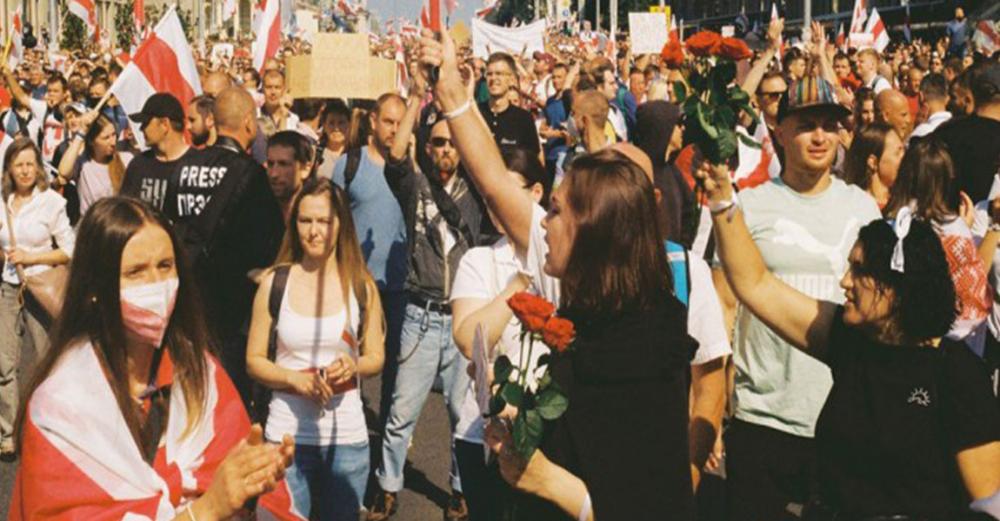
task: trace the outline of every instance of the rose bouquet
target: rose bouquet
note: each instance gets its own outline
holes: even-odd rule
[[[521,344],[517,364],[505,355],[499,357],[494,364],[494,380],[488,416],[497,416],[508,404],[517,409],[511,432],[515,448],[524,458],[529,458],[541,442],[543,431],[543,420],[554,420],[560,417],[568,407],[568,399],[549,374],[548,363],[552,356],[558,356],[566,352],[575,335],[574,325],[571,321],[555,316],[555,306],[543,298],[521,291],[510,298],[508,304],[521,324]],[[541,341],[551,349],[550,354],[543,355],[533,364],[536,341]]]
[[[752,117],[756,115],[750,103],[750,96],[738,85],[733,84],[736,74],[736,62],[752,57],[752,53],[746,44],[740,39],[725,37],[711,31],[701,31],[686,39],[684,46],[691,58],[690,66],[684,74],[686,82],[678,81],[674,83],[674,93],[685,117],[685,142],[695,144],[707,159],[717,164],[725,164],[737,154],[737,139],[749,146],[760,147],[756,143],[735,131],[739,113],[743,111]],[[672,40],[663,48],[662,57],[669,63],[677,63],[680,55],[680,43]]]

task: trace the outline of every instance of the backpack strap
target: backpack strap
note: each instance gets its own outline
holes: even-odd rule
[[[666,246],[668,261],[673,277],[675,295],[678,299],[685,307],[689,306],[690,294],[690,279],[689,258],[687,250],[680,245],[666,240]]]
[[[283,265],[276,268],[275,269],[269,296],[268,308],[271,319],[271,338],[268,345],[268,359],[272,361],[276,360],[276,352],[277,344],[274,337],[281,306],[283,299],[289,276],[291,265]]]
[[[349,193],[350,187],[359,170],[362,150],[359,148],[354,148],[348,151],[344,174],[344,190]]]

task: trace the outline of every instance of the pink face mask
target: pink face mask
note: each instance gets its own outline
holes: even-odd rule
[[[174,308],[179,282],[178,278],[172,278],[160,282],[125,288],[121,290],[121,308],[123,324],[126,329],[145,342],[158,348],[161,346],[169,320]]]

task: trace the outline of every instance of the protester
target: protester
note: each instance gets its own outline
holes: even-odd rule
[[[861,88],[856,92],[853,114],[854,133],[858,133],[858,129],[866,125],[870,125],[876,121],[875,95],[873,90],[866,88]]]
[[[40,363],[18,418],[18,441],[23,460],[17,474],[10,519],[36,519],[57,511],[63,515],[89,518],[100,512],[174,520],[227,518],[240,511],[247,500],[266,494],[257,505],[290,519],[300,519],[287,508],[287,489],[281,479],[296,447],[289,436],[276,445],[263,443],[260,426],[251,427],[232,385],[210,353],[208,336],[183,252],[166,219],[150,207],[131,199],[112,197],[96,202],[81,223],[77,253],[70,271],[63,309],[52,330],[52,346]]]
[[[135,156],[126,170],[121,189],[122,195],[138,198],[160,211],[173,216],[177,211],[174,201],[167,201],[168,187],[174,175],[194,151],[185,141],[183,131],[185,127],[185,117],[183,109],[177,98],[168,93],[157,93],[148,98],[140,112],[128,115],[132,121],[139,124],[146,144],[150,148],[145,152]]]
[[[539,494],[543,502],[526,501],[521,512],[533,519],[553,518],[561,512],[583,519],[619,519],[640,517],[690,519],[692,515],[691,478],[688,466],[686,387],[684,373],[695,344],[686,334],[681,304],[672,295],[666,256],[655,221],[656,209],[651,184],[639,167],[617,152],[608,151],[576,158],[565,183],[553,193],[551,211],[542,230],[542,213],[511,180],[485,125],[467,108],[470,101],[457,67],[453,41],[445,34],[443,44],[425,36],[421,41],[421,63],[441,70],[435,93],[449,117],[448,123],[459,152],[477,186],[520,255],[525,255],[533,282],[545,298],[560,304],[563,314],[581,325],[572,355],[578,362],[563,357],[554,361],[553,372],[569,394],[569,410],[551,427],[555,429],[525,467],[510,445],[509,433],[500,432],[492,446],[499,451],[504,478],[529,493]],[[584,283],[597,274],[629,284],[615,288]],[[528,470],[543,467],[554,473],[552,480],[533,481]],[[541,272],[561,278],[562,296],[556,299],[556,284],[540,282]],[[592,194],[604,195],[600,210],[592,205]],[[599,440],[630,439],[629,444],[606,444]],[[574,222],[577,215],[589,215],[586,225]],[[558,488],[566,494],[548,495],[547,487]],[[645,228],[626,225],[636,221],[653,224]],[[655,341],[663,350],[645,349]],[[583,328],[588,317],[599,320]]]
[[[769,271],[738,206],[725,168],[701,169],[714,208],[713,217],[720,258],[733,289],[743,304],[773,327],[801,353],[828,366],[834,381],[816,427],[818,493],[805,505],[804,519],[877,519],[881,517],[957,519],[969,511],[969,496],[981,510],[1000,487],[1000,418],[984,369],[966,347],[943,338],[955,316],[954,292],[941,244],[929,223],[915,219],[905,210],[893,222],[878,220],[864,226],[851,250],[848,268],[840,282],[847,299],[843,305],[812,297],[791,287]]]
[[[59,194],[49,188],[48,177],[42,168],[42,159],[38,149],[30,139],[21,137],[14,141],[5,152],[2,188],[3,212],[0,216],[0,244],[5,254],[5,264],[0,285],[0,336],[0,438],[0,457],[7,459],[14,455],[14,420],[19,404],[19,390],[18,375],[21,358],[30,345],[38,360],[48,348],[47,318],[37,304],[29,306],[25,299],[25,277],[40,275],[54,266],[67,264],[74,250],[74,237],[65,208],[67,203]]]
[[[510,94],[518,83],[516,62],[511,55],[503,53],[494,53],[488,58],[485,76],[489,94],[489,102],[479,104],[479,111],[485,119],[498,146],[517,146],[540,152],[540,143],[538,133],[530,113],[523,109],[510,103]]]
[[[288,240],[291,248],[291,265],[280,265],[264,277],[255,298],[247,352],[248,373],[257,381],[275,391],[269,403],[264,437],[275,443],[286,433],[294,435],[295,455],[286,475],[295,509],[308,518],[357,521],[369,475],[368,433],[360,392],[360,380],[380,373],[384,359],[384,323],[376,285],[367,271],[356,237],[346,194],[326,178],[310,178],[296,196],[291,211]],[[271,136],[269,152],[287,146],[275,144],[294,132],[284,131]]]
[[[8,64],[4,63],[0,72],[3,76],[10,95],[20,106],[28,110],[29,118],[24,122],[19,116],[13,129],[7,124],[4,129],[7,134],[23,133],[40,147],[45,164],[51,165],[52,157],[57,146],[64,139],[63,106],[67,101],[67,80],[61,75],[52,75],[44,83],[45,89],[42,98],[35,98],[33,92],[30,97],[15,79],[8,68]]]
[[[873,198],[829,174],[838,146],[838,123],[849,111],[833,99],[833,89],[825,80],[809,77],[791,85],[780,101],[775,137],[784,150],[781,177],[742,193],[740,202],[766,266],[792,286],[830,300],[839,300],[835,281],[844,273],[848,251],[860,227],[881,216]],[[763,321],[744,307],[739,310],[734,341],[735,386],[734,391],[735,416],[725,433],[728,519],[780,519],[789,503],[803,504],[808,500],[809,484],[804,477],[815,471],[813,429],[832,382],[827,367],[795,349]],[[720,290],[724,304],[734,314],[736,303],[723,283]]]
[[[311,172],[310,163],[312,156],[312,149],[311,144],[305,136],[293,131],[282,131],[275,134],[268,139],[268,160],[266,165],[267,175],[271,190],[281,207],[285,222],[289,224],[294,200]]]
[[[891,190],[896,180],[905,149],[903,140],[895,130],[883,123],[875,123],[862,127],[856,131],[844,163],[843,178],[846,183],[860,187],[872,196],[880,209],[885,208],[889,201]]]
[[[324,109],[323,114],[322,136],[320,141],[322,153],[319,159],[317,175],[332,180],[333,169],[337,161],[345,152],[350,140],[350,130],[351,114],[350,110],[342,100],[331,100]]]
[[[191,141],[194,146],[198,148],[210,147],[214,145],[217,138],[217,131],[215,127],[214,117],[215,99],[213,95],[206,94],[193,98],[187,109],[186,121],[187,125],[186,129],[191,136]]]
[[[933,132],[943,123],[951,119],[952,115],[947,109],[949,100],[947,83],[943,75],[931,73],[927,75],[921,80],[919,93],[921,110],[926,116],[925,120],[917,126],[911,134],[910,139],[923,137]]]
[[[900,91],[893,89],[886,89],[876,95],[876,121],[885,123],[892,127],[903,140],[907,140],[914,127],[915,115],[910,112],[909,105],[905,95]]]
[[[88,208],[99,199],[115,195],[120,191],[127,167],[134,156],[130,153],[117,151],[118,136],[114,123],[102,114],[91,112],[81,117],[81,124],[87,129],[85,134],[76,133],[62,156],[58,168],[57,182],[63,185],[74,180],[78,188],[80,213],[85,214]]]
[[[263,81],[264,102],[260,107],[259,123],[264,133],[265,137],[269,137],[280,130],[296,130],[300,119],[291,109],[291,103],[286,100],[287,91],[284,74],[280,70],[271,69],[263,73]]]
[[[954,163],[957,180],[955,189],[965,192],[975,202],[987,199],[994,175],[1000,166],[1000,103],[1000,65],[994,64],[985,68],[976,74],[970,84],[975,103],[975,113],[965,118],[956,118],[940,126],[932,135],[942,140],[947,146]]]
[[[859,78],[862,82],[863,86],[873,90],[875,95],[879,94],[883,91],[892,87],[889,81],[879,73],[879,67],[881,64],[881,59],[877,51],[871,48],[864,48],[857,53],[857,66]]]

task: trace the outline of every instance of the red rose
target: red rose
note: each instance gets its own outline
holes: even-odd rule
[[[750,58],[752,53],[744,41],[740,39],[726,37],[721,40],[721,43],[717,51],[718,56],[737,61]]]
[[[543,298],[531,294],[526,292],[518,292],[507,300],[509,306],[525,328],[532,332],[541,332],[546,322],[555,312],[555,306]]]
[[[564,352],[575,337],[575,328],[573,323],[566,319],[551,316],[545,324],[542,333],[544,343],[555,351],[560,353]]]
[[[696,56],[708,56],[717,53],[722,40],[721,36],[718,33],[710,31],[701,31],[688,38],[685,42],[685,46],[690,53]]]
[[[661,52],[661,57],[666,65],[670,68],[676,69],[680,67],[684,59],[683,49],[679,41],[676,37],[671,37],[667,44],[666,43]]]

